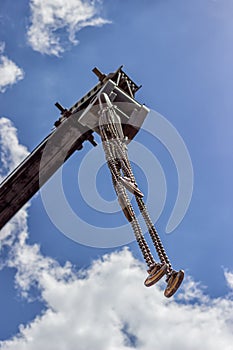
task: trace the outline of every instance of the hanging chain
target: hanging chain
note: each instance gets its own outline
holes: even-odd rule
[[[143,217],[148,229],[151,238],[158,255],[161,262],[163,263],[167,263],[168,267],[168,272],[172,271],[172,267],[168,257],[166,253],[160,238],[153,224],[143,199],[138,196],[135,196],[140,211]],[[120,149],[121,155],[120,159],[122,160],[122,164],[121,165],[123,173],[125,176],[129,177],[133,184],[134,183],[137,187],[137,185],[130,163],[128,159],[127,154],[124,150]],[[122,153],[124,152],[125,154]]]
[[[119,159],[116,158],[116,152],[115,145],[112,141],[116,132],[116,128],[113,133],[112,127],[113,123],[108,121],[108,109],[102,110],[99,122],[99,128],[106,159],[112,176],[112,181],[116,192],[118,197],[119,202],[126,217],[131,224],[137,241],[142,253],[145,260],[149,268],[155,264],[155,262],[148,245],[142,233],[141,228],[136,217],[134,210],[131,204],[124,186],[123,186],[119,180],[121,176],[119,164]],[[111,141],[110,143],[109,138]]]
[[[99,125],[100,133],[107,162],[112,176],[112,180],[119,202],[126,217],[131,224],[137,241],[148,266],[151,266],[154,262],[154,260],[147,243],[143,235],[133,208],[131,204],[124,186],[121,182],[122,178],[121,169],[123,174],[132,184],[135,188],[139,191],[128,157],[127,151],[127,147],[124,141],[124,136],[122,128],[121,121],[109,99],[105,97],[108,106],[102,109],[100,114]],[[170,275],[172,271],[172,266],[161,241],[156,229],[153,224],[143,199],[134,191],[138,207],[146,224],[150,236],[159,258],[162,264],[167,263],[167,275]]]
[[[114,145],[113,149],[117,152],[116,156],[119,160],[121,164],[121,168],[124,176],[127,176],[134,185],[137,186],[136,180],[133,173],[128,157],[126,150],[127,148],[120,138],[119,133],[116,127],[116,123],[117,121],[118,130],[121,125],[119,121],[120,120],[116,120],[116,114],[113,109],[109,114],[110,120],[108,120],[109,124],[108,124]],[[161,263],[166,263],[168,267],[168,275],[172,271],[172,267],[169,259],[166,253],[160,238],[152,222],[143,199],[136,195],[136,200],[140,211],[143,217],[149,232],[151,238],[158,255]],[[123,130],[122,133],[123,136]]]
[[[113,184],[120,205],[124,214],[131,225],[138,244],[144,258],[149,268],[148,271],[149,274],[144,283],[148,287],[154,284],[166,274],[167,276],[167,286],[163,294],[167,297],[171,297],[178,289],[184,277],[183,269],[178,272],[173,269],[159,236],[147,210],[146,205],[142,198],[143,196],[136,182],[127,153],[127,148],[120,118],[117,114],[107,94],[104,93],[100,96],[104,97],[107,107],[103,107],[101,97],[99,99],[100,109],[99,128],[103,147],[108,166],[110,170]],[[151,239],[161,263],[156,263],[145,239],[133,208],[127,193],[126,189],[135,195],[137,204],[140,211],[145,222]]]

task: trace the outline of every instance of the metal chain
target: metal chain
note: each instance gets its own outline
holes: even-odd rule
[[[109,125],[108,114],[108,110],[106,109],[102,111],[100,117],[99,126],[104,152],[105,150],[105,155],[112,177],[113,184],[118,197],[122,201],[121,205],[124,213],[131,225],[133,229],[135,236],[144,258],[148,266],[151,267],[155,262],[148,245],[142,233],[141,228],[136,217],[134,210],[131,204],[126,191],[123,185],[118,180],[121,175],[120,171],[119,162],[114,153],[115,149],[115,144],[113,147],[113,143],[108,140],[113,139],[115,135],[117,130],[113,130],[112,125],[114,125],[111,120]]]
[[[177,272],[173,269],[157,231],[150,217],[145,203],[142,199],[143,195],[137,185],[131,166],[129,159],[120,117],[117,114],[115,108],[112,104],[107,94],[103,93],[101,97],[104,97],[107,107],[104,108],[100,97],[99,97],[100,109],[99,128],[106,159],[111,175],[114,188],[118,197],[118,200],[124,214],[131,225],[139,247],[149,268],[148,272],[152,274],[152,268],[166,268],[168,286],[165,292],[165,296],[171,296],[175,292],[182,280],[184,273],[181,271]],[[147,226],[149,234],[159,258],[162,265],[156,263],[145,239],[129,198],[126,189],[133,193],[134,193],[138,207]],[[180,276],[181,279],[177,281],[171,278],[171,276]],[[171,282],[176,285],[170,286]]]
[[[172,266],[170,261],[166,253],[160,238],[155,227],[152,222],[144,202],[142,199],[137,196],[136,195],[136,200],[140,211],[142,214],[147,226],[150,235],[153,243],[159,256],[161,262],[163,263],[167,263],[168,267],[168,272],[169,274],[171,270],[172,272]]]
[[[158,255],[161,262],[163,263],[167,263],[168,267],[168,275],[172,270],[172,266],[170,261],[166,253],[160,238],[157,231],[152,222],[149,214],[146,208],[146,206],[142,198],[135,196],[140,212],[141,212],[149,232],[150,236]],[[126,150],[125,152],[126,147],[121,147],[119,138],[115,138],[114,140],[116,144],[115,149],[121,154],[118,154],[118,158],[120,159],[121,163],[121,167],[124,175],[130,178],[131,181],[137,186],[136,180],[133,173],[128,157]]]

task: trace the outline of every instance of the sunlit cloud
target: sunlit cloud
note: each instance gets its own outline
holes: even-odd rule
[[[12,123],[8,118],[2,117],[0,120],[0,165],[1,163],[0,172],[0,182],[17,166],[20,164],[20,163],[29,153],[26,147],[19,143],[17,132],[17,130]],[[27,231],[27,209],[30,204],[26,204],[26,206],[4,227],[0,231],[1,248],[4,245],[12,245],[15,237],[19,229],[23,232]]]
[[[0,92],[5,92],[7,88],[16,83],[24,78],[24,73],[22,69],[20,68],[11,60],[4,54],[5,47],[4,43],[0,42]]]
[[[31,22],[27,34],[29,43],[34,50],[44,54],[53,55],[58,56],[65,51],[68,42],[76,46],[78,42],[76,36],[77,32],[86,27],[89,26],[99,27],[110,22],[100,16],[101,5],[101,1],[75,0],[69,0],[65,1],[59,0],[30,0],[31,18]]]

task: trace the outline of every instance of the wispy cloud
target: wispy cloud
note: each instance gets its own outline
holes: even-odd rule
[[[2,53],[4,53],[5,45],[4,43],[0,42],[0,92],[5,92],[6,89],[10,86],[16,83],[20,80],[24,78],[24,73],[22,69],[20,68],[11,60],[5,55]]]
[[[185,350],[203,349],[208,350],[219,349],[232,350],[233,336],[232,330],[233,318],[232,314],[233,302],[229,295],[212,299],[203,292],[203,288],[190,277],[186,278],[183,288],[176,298],[166,299],[161,291],[164,287],[163,282],[157,286],[150,288],[144,288],[145,269],[143,265],[133,257],[129,250],[125,249],[105,256],[93,262],[92,266],[85,270],[78,270],[68,262],[63,267],[54,259],[42,255],[38,245],[31,245],[27,244],[28,230],[26,219],[27,208],[23,208],[15,219],[16,225],[7,227],[8,234],[15,237],[6,264],[16,270],[15,281],[23,296],[30,299],[30,290],[32,286],[38,290],[47,308],[45,312],[26,325],[21,325],[18,334],[11,339],[0,342],[1,350],[40,350],[44,348],[51,350],[77,349],[82,350],[128,350],[133,348],[143,350],[159,349],[168,350],[174,349]],[[225,275],[229,288],[233,289],[232,280],[232,273],[228,270]],[[8,152],[9,162],[16,150],[15,145],[12,153]],[[16,131],[11,124],[13,135]],[[3,246],[6,240],[2,237]]]
[[[68,41],[74,45],[78,44],[78,40],[76,38],[76,33],[86,26],[101,26],[110,22],[99,15],[101,7],[101,1],[97,0],[69,0],[65,1],[61,0],[30,0],[31,16],[31,23],[28,29],[28,42],[34,50],[44,54],[59,56],[64,51],[67,40],[64,40],[64,36],[68,36]]]

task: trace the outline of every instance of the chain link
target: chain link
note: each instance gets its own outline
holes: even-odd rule
[[[120,119],[116,113],[113,106],[112,107],[108,107],[101,110],[99,121],[99,125],[100,133],[107,163],[111,173],[113,184],[119,200],[119,202],[126,217],[131,224],[138,244],[145,260],[149,268],[155,264],[155,262],[148,245],[142,233],[141,228],[137,219],[133,208],[131,204],[125,188],[119,180],[121,176],[121,169],[124,176],[130,179],[133,185],[138,188],[131,166],[129,159],[128,160],[127,148],[123,138],[124,137]],[[148,231],[161,263],[166,263],[168,267],[167,274],[170,275],[172,271],[172,267],[159,236],[152,222],[145,204],[142,198],[141,198],[135,194],[137,204],[146,224]]]

